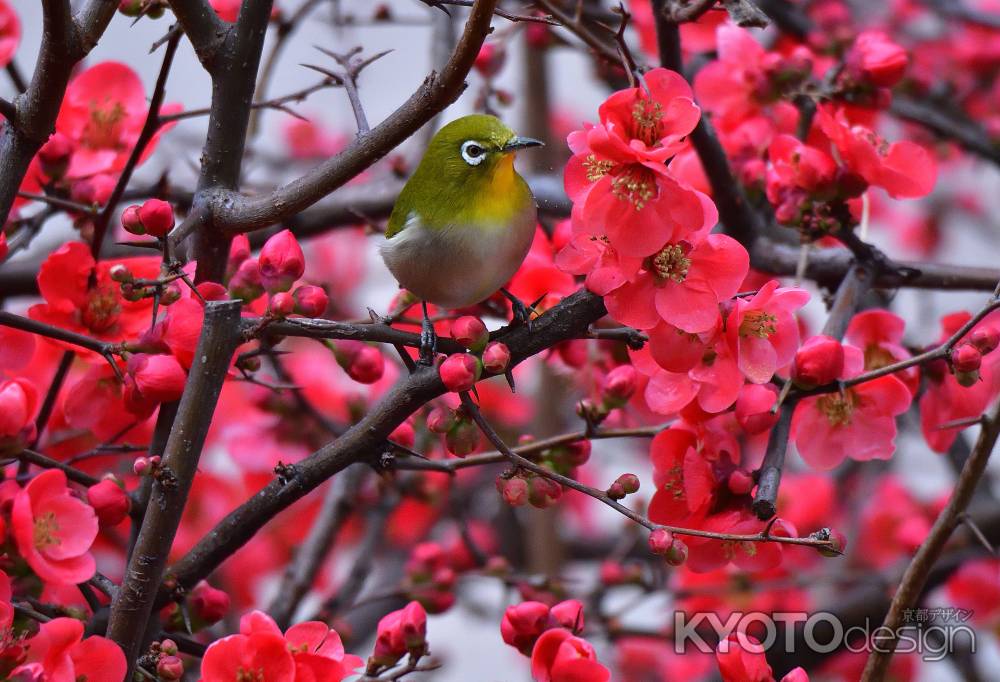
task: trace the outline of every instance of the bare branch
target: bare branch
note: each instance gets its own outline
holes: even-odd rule
[[[169,0],[171,8],[190,40],[198,57],[206,71],[212,73],[217,67],[216,59],[225,44],[227,34],[231,30],[231,26],[222,21],[206,0]]]

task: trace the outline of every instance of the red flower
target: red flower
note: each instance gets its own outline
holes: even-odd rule
[[[843,393],[837,392],[805,398],[796,406],[791,425],[791,436],[803,459],[817,469],[831,469],[848,457],[860,461],[890,458],[895,450],[896,423],[895,418],[909,407],[912,397],[906,386],[896,377],[889,375],[846,389]],[[845,345],[845,370],[841,378],[850,378],[861,373],[862,358],[860,350]]]
[[[77,143],[67,174],[70,178],[83,178],[102,173],[116,173],[122,170],[140,134],[148,109],[144,86],[138,75],[127,65],[111,61],[98,64],[81,72],[69,83],[56,123],[56,131],[65,135]],[[155,149],[158,138],[167,128],[162,126],[145,149],[142,160],[148,157]],[[177,106],[164,106],[161,112],[166,113],[178,110]]]
[[[958,607],[971,610],[975,623],[988,626],[997,623],[1000,618],[1000,559],[994,558],[969,559],[948,579],[945,588],[949,600]]]
[[[95,511],[101,526],[116,526],[127,517],[130,506],[130,500],[121,483],[112,478],[106,478],[87,489],[87,497],[88,501]]]
[[[160,403],[177,401],[183,393],[187,375],[176,358],[171,355],[159,355],[135,354],[130,357],[128,363],[128,372],[125,377],[125,389],[124,396],[126,408],[131,412],[139,416],[148,416]]]
[[[879,309],[871,309],[856,314],[851,320],[845,333],[846,342],[862,350],[864,357],[864,371],[871,371],[910,358],[910,353],[903,344],[905,321],[897,315],[887,310]],[[919,382],[919,368],[913,367],[894,374],[901,380],[916,394]]]
[[[823,132],[837,149],[847,168],[863,177],[870,184],[882,187],[894,198],[917,198],[929,194],[933,189],[937,175],[937,166],[933,157],[920,145],[907,141],[901,141],[889,144],[870,129],[860,125],[851,126],[843,110],[828,104],[818,106],[817,119]]]
[[[844,359],[844,348],[838,340],[826,335],[818,335],[810,338],[803,344],[795,354],[791,374],[791,378],[798,387],[808,390],[835,381],[843,373]]]
[[[286,229],[274,235],[267,240],[261,250],[258,260],[258,266],[263,286],[269,293],[282,292],[290,290],[295,281],[303,276],[305,268],[305,261],[303,252],[297,240],[290,230]]]
[[[39,474],[16,494],[11,513],[11,523],[18,550],[38,576],[49,583],[74,584],[87,581],[94,575],[95,561],[89,551],[98,531],[98,521],[93,509],[72,495],[68,489],[66,476],[61,470],[51,469]]]
[[[21,36],[21,25],[18,15],[6,0],[0,0],[0,67],[6,67],[12,59],[19,45]]]
[[[753,297],[737,299],[727,321],[727,337],[740,369],[750,382],[760,384],[769,382],[776,371],[793,360],[799,341],[798,325],[793,314],[809,300],[809,294],[805,290],[793,287],[779,288],[777,280],[771,280],[762,286]]]
[[[34,440],[36,432],[34,419],[39,400],[38,393],[33,383],[26,379],[15,378],[7,381],[0,381],[0,451],[10,448],[19,449]]]
[[[654,469],[653,479],[656,491],[650,503],[649,510],[649,519],[662,524],[675,524],[679,522],[687,522],[694,517],[704,517],[713,501],[717,482],[711,465],[701,452],[696,449],[697,439],[695,434],[685,429],[671,428],[657,434],[651,445],[650,455]]]
[[[93,636],[83,639],[84,630],[82,621],[72,618],[60,617],[41,624],[37,634],[25,642],[27,656],[24,664],[11,673],[12,679],[21,679],[18,673],[25,673],[25,679],[37,679],[31,675],[41,672],[48,682],[71,682],[82,680],[89,682],[119,682],[127,675],[127,664],[122,650],[112,641],[100,636]]]
[[[773,672],[766,659],[763,647],[757,639],[743,632],[730,634],[726,640],[720,641],[716,651],[716,657],[723,682],[774,682]],[[780,682],[809,682],[808,674],[799,666],[792,670],[782,678]]]
[[[409,652],[418,652],[422,654],[426,649],[426,612],[419,602],[411,601],[405,608],[387,614],[378,622],[376,640],[371,661],[381,666],[392,665]]]
[[[69,242],[50,254],[41,266],[38,276],[39,290],[46,303],[33,305],[28,312],[30,318],[107,341],[120,341],[136,337],[148,327],[152,299],[145,299],[135,302],[126,301],[121,294],[120,287],[110,279],[109,272],[114,265],[123,264],[138,278],[156,278],[159,274],[159,259],[146,257],[104,261],[96,264],[96,283],[93,287],[89,286],[90,278],[95,269],[95,264],[88,246],[80,242]],[[66,347],[81,353],[79,347]]]
[[[684,241],[663,245],[661,249],[645,261],[644,267],[634,278],[605,296],[610,315],[622,323],[644,329],[655,327],[660,319],[686,332],[695,333],[707,331],[713,328],[718,318],[718,303],[729,300],[738,290],[749,269],[749,256],[745,248],[732,238],[722,234],[712,234],[695,243]]]
[[[541,635],[535,645],[531,657],[531,671],[536,682],[604,682],[610,678],[610,671],[598,662],[593,646],[588,642],[564,629],[558,628],[549,630]]]
[[[581,633],[584,626],[582,604],[576,600],[567,600],[550,607],[543,603],[535,601],[525,601],[507,608],[500,625],[501,634],[505,643],[516,648],[524,655],[530,656],[537,640],[542,633],[552,628],[562,628],[574,634]]]

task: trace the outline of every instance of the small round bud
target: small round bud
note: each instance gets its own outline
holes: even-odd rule
[[[631,365],[619,365],[610,371],[605,379],[603,398],[604,406],[610,409],[621,407],[626,404],[636,390],[638,378],[635,368]]]
[[[162,653],[170,656],[177,655],[178,651],[178,646],[173,640],[169,639],[163,639],[159,644],[159,648]]]
[[[591,441],[585,439],[573,442],[565,447],[568,462],[572,466],[576,467],[581,466],[589,460],[592,449]]]
[[[505,503],[513,507],[522,506],[528,502],[528,482],[518,475],[511,478],[506,478],[502,475],[497,477],[496,482],[496,487]]]
[[[295,304],[295,312],[306,317],[312,318],[321,317],[325,312],[329,303],[329,299],[327,293],[320,287],[312,285],[304,285],[295,289],[293,293]]]
[[[981,377],[979,370],[978,369],[967,372],[956,371],[955,374],[956,381],[963,387],[971,387],[980,381]]]
[[[384,373],[385,366],[383,354],[376,347],[365,344],[355,355],[345,369],[347,373],[353,380],[363,384],[372,384],[381,379]]]
[[[152,198],[143,203],[138,210],[138,217],[147,234],[160,238],[165,237],[174,226],[174,214],[171,205],[167,202],[156,198]]]
[[[636,475],[630,473],[626,473],[619,476],[606,491],[609,497],[615,500],[619,500],[638,491],[640,486],[640,481]]]
[[[686,562],[688,555],[688,547],[681,539],[674,538],[673,542],[668,550],[664,555],[665,562],[672,566],[680,566]]]
[[[74,149],[74,141],[63,133],[56,132],[51,135],[48,140],[38,151],[38,156],[42,172],[52,180],[58,180],[62,179],[68,168]]]
[[[295,307],[295,301],[292,295],[286,292],[281,292],[271,295],[269,302],[268,310],[272,316],[282,318],[286,317],[294,311]]]
[[[978,348],[970,343],[964,343],[953,349],[951,353],[951,362],[956,372],[973,372],[980,368],[982,360],[982,355]]]
[[[460,457],[464,457],[474,452],[479,443],[479,431],[475,424],[470,421],[460,420],[456,424],[445,436],[445,445],[448,451],[454,455]]]
[[[145,475],[150,471],[151,465],[149,458],[145,457],[139,457],[134,460],[133,467],[133,471],[136,475],[141,476]]]
[[[447,407],[436,407],[428,414],[427,421],[427,427],[432,433],[445,434],[454,427],[457,422],[457,417],[455,411]]]
[[[182,660],[178,657],[174,655],[167,655],[162,657],[158,660],[156,671],[158,676],[161,680],[170,681],[179,680],[183,678],[184,672],[184,665]]]
[[[989,353],[996,349],[1000,343],[1000,331],[996,327],[988,326],[986,327],[980,327],[972,331],[968,336],[969,343],[976,347],[980,353],[984,355]]]
[[[305,263],[304,254],[297,240],[290,230],[286,229],[274,235],[267,240],[261,250],[258,260],[258,265],[262,284],[266,290],[272,293],[288,291],[296,281],[304,275]]]
[[[536,508],[543,509],[550,507],[558,501],[562,494],[562,489],[561,485],[549,479],[542,476],[535,476],[529,482],[529,503]]]
[[[505,372],[510,364],[510,352],[507,346],[501,342],[491,342],[484,348],[482,359],[485,370],[492,374],[500,374]]]
[[[123,264],[119,263],[112,266],[109,270],[109,276],[112,281],[123,283],[133,281],[134,277],[128,267]]]
[[[439,368],[439,374],[442,381],[449,390],[455,392],[464,392],[472,389],[481,374],[482,367],[477,357],[467,353],[455,353],[446,358]]]
[[[459,343],[474,352],[480,352],[485,348],[489,340],[489,333],[485,325],[479,318],[472,316],[462,316],[453,321],[451,325],[451,336]]]
[[[826,335],[818,335],[808,339],[796,353],[793,362],[791,374],[792,381],[800,388],[807,390],[830,383],[838,379],[843,372],[844,362],[844,350],[842,345],[838,340]]]
[[[478,53],[474,62],[474,67],[484,78],[492,78],[500,71],[505,61],[506,53],[502,46],[494,42],[490,42],[482,45]]]
[[[657,528],[651,532],[648,538],[648,545],[651,552],[657,555],[665,555],[671,547],[674,541],[673,534],[662,528]]]
[[[123,228],[131,234],[138,235],[145,235],[145,229],[139,216],[139,211],[140,207],[137,205],[132,205],[123,210],[121,217],[121,223]]]
[[[130,507],[130,499],[120,483],[113,478],[106,478],[87,489],[87,500],[93,509],[102,527],[111,527],[116,526],[124,520],[128,515]]]

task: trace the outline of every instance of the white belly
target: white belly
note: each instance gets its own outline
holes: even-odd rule
[[[424,229],[417,219],[411,219],[403,230],[380,245],[380,252],[388,268],[401,285],[423,300],[445,308],[460,308],[478,303],[491,295],[507,283],[521,265],[531,245],[536,224],[536,212],[533,208],[514,224],[500,228],[455,227],[435,230]]]

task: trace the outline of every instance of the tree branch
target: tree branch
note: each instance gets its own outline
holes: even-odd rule
[[[464,81],[485,38],[490,31],[490,23],[497,0],[477,0],[472,9],[463,34],[450,60],[440,74],[432,73],[412,96],[390,116],[367,134],[360,136],[344,150],[300,178],[266,195],[251,198],[233,194],[213,201],[213,222],[217,228],[230,234],[262,228],[279,222],[301,211],[344,184],[394,148],[456,99],[464,87]]]
[[[150,501],[118,597],[112,605],[107,635],[121,646],[129,663],[130,675],[141,649],[167,558],[183,512],[205,440],[238,337],[234,332],[240,315],[240,301],[210,302],[206,305],[204,323],[195,354],[196,361],[190,370],[174,424],[167,441],[160,469],[151,491]]]
[[[997,405],[989,417],[984,419],[977,443],[962,469],[948,504],[939,514],[929,533],[908,566],[896,590],[880,632],[887,633],[879,636],[880,647],[876,647],[869,656],[860,682],[876,682],[884,679],[899,637],[899,631],[904,622],[904,612],[915,605],[942,550],[954,531],[971,499],[1000,434],[1000,405]]]
[[[226,37],[232,26],[222,21],[206,0],[169,0],[170,6],[192,44],[197,55],[204,68],[211,74],[217,67],[217,58],[224,47]]]

